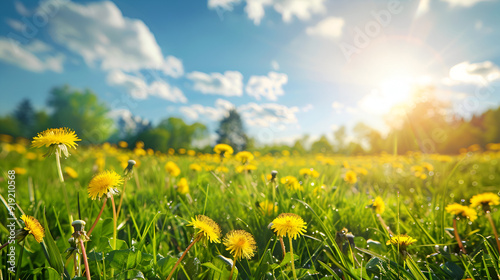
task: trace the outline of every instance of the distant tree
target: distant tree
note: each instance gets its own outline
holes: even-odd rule
[[[198,140],[207,137],[208,131],[205,125],[201,123],[196,122],[190,125],[185,123],[183,119],[174,117],[169,118],[161,121],[157,127],[163,129],[168,132],[170,136],[167,144],[169,148],[179,149],[180,148],[189,148],[192,146],[193,140]]]
[[[341,152],[345,151],[345,147],[346,143],[345,143],[347,136],[346,127],[344,126],[342,126],[334,132],[334,136],[336,147],[336,151],[339,153],[343,153]]]
[[[384,139],[378,131],[363,123],[357,123],[353,129],[354,132],[359,140],[368,145],[368,151],[371,153],[377,153],[382,151],[384,143]]]
[[[167,152],[169,148],[168,144],[170,136],[169,132],[162,128],[153,128],[155,129],[150,129],[142,132],[137,135],[138,140],[143,141],[145,148],[151,148],[163,152]]]
[[[217,143],[223,143],[231,145],[236,151],[241,151],[246,149],[247,145],[248,138],[245,133],[241,117],[235,109],[231,109],[227,117],[223,118],[220,123],[219,128],[216,132],[218,134],[218,138]]]
[[[333,148],[331,144],[328,140],[325,135],[322,135],[318,140],[312,143],[311,148],[311,152],[314,153],[321,153],[328,154],[333,153]]]
[[[32,105],[30,100],[25,98],[18,105],[12,114],[19,123],[20,127],[19,129],[24,137],[30,137],[32,132],[35,119],[35,111]]]
[[[83,91],[72,89],[68,86],[54,88],[50,93],[48,102],[48,106],[52,108],[53,112],[51,116],[51,126],[56,127],[69,127],[74,130],[82,140],[90,142],[99,143],[107,140],[113,132],[113,120],[108,115],[109,110],[105,104],[99,102],[98,97],[91,90],[87,89]]]
[[[5,134],[10,135],[15,137],[22,136],[22,134],[18,120],[14,117],[10,115],[7,116],[1,117],[0,118],[0,134]]]

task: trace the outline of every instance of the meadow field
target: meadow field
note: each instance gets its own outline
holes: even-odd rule
[[[472,145],[459,155],[424,154],[417,152],[400,155],[382,154],[366,156],[347,156],[320,154],[300,155],[286,151],[266,154],[257,151],[237,153],[226,147],[207,154],[185,149],[170,150],[166,154],[146,148],[139,142],[129,146],[126,142],[69,148],[70,157],[59,153],[43,157],[51,147],[31,148],[31,139],[16,139],[2,134],[0,148],[0,193],[2,197],[0,239],[2,244],[9,240],[10,230],[7,226],[14,214],[18,235],[23,235],[16,243],[15,269],[9,269],[9,245],[0,251],[1,279],[148,279],[167,279],[176,263],[189,245],[189,250],[173,272],[172,279],[355,279],[500,279],[499,253],[492,223],[500,225],[499,199],[500,181],[500,145],[491,143],[485,151]],[[245,230],[243,241],[232,244],[236,251],[227,250],[231,239],[226,234],[233,230]],[[88,188],[107,181],[111,173],[120,175],[103,193]],[[289,224],[279,227],[280,219],[293,218]],[[80,225],[75,220],[86,221],[85,229],[74,231]],[[57,158],[61,155],[61,179],[58,174]],[[101,209],[102,213],[91,233],[89,232]],[[85,245],[86,257],[82,256],[80,241]],[[8,193],[15,185],[15,201]]]

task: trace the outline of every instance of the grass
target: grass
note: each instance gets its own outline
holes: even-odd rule
[[[117,222],[117,239],[113,240],[113,211],[109,200],[95,229],[85,245],[92,279],[165,279],[182,253],[194,237],[194,228],[186,226],[193,216],[203,214],[218,222],[224,234],[233,229],[244,229],[255,237],[258,249],[253,259],[237,261],[234,279],[293,279],[289,253],[284,257],[280,242],[268,225],[279,213],[295,213],[307,221],[307,233],[292,242],[297,279],[500,279],[499,255],[492,229],[483,211],[478,207],[478,219],[472,222],[464,218],[457,221],[458,231],[468,254],[460,254],[453,232],[453,216],[445,211],[446,205],[456,202],[468,205],[471,196],[485,192],[498,192],[500,184],[500,152],[471,152],[457,156],[410,154],[403,156],[381,155],[373,156],[281,155],[258,155],[249,164],[256,166],[256,170],[235,172],[241,164],[232,156],[221,162],[218,155],[206,154],[190,155],[177,153],[163,154],[138,148],[130,150],[107,144],[71,150],[72,155],[61,162],[62,168],[71,167],[79,176],[73,179],[65,172],[65,183],[60,182],[54,158],[42,158],[43,149],[30,149],[22,143],[0,143],[0,194],[6,199],[8,170],[16,169],[16,217],[23,212],[44,222],[46,236],[41,246],[30,235],[18,246],[18,258],[24,245],[20,279],[56,279],[59,273],[73,279],[74,261],[67,261],[65,251],[72,246],[67,242],[73,232],[71,223],[81,216],[89,230],[102,205],[102,201],[88,199],[87,187],[93,175],[100,170],[114,170],[121,175],[128,159],[137,160],[133,174],[128,181],[122,207]],[[173,279],[228,279],[231,268],[231,257],[223,244],[197,242],[182,261]],[[395,246],[385,245],[390,237],[373,210],[369,206],[377,195],[383,199],[386,209],[380,216],[395,234],[407,234],[416,239],[416,243],[407,247],[405,254]],[[8,210],[1,206],[0,242],[5,243],[9,233],[6,226]],[[14,275],[7,272],[7,249],[0,251],[2,279],[14,279]],[[176,163],[182,172],[176,177],[169,176],[164,167],[168,160]],[[288,189],[281,179],[293,175],[301,183],[297,190]],[[181,195],[176,187],[181,178],[187,178],[190,192]],[[491,216],[496,224],[500,224],[499,206],[492,206]],[[347,182],[344,178],[349,169],[356,173],[356,182]],[[317,177],[300,174],[303,168],[312,168],[318,172]],[[258,207],[266,200],[277,205],[276,209]],[[278,170],[276,183],[268,181],[272,170]],[[202,168],[201,172],[189,168],[194,162]],[[284,238],[285,250],[289,252],[288,238]],[[116,203],[120,200],[120,194],[115,196]]]

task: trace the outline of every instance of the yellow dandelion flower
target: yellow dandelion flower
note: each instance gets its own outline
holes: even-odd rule
[[[185,178],[181,178],[177,184],[177,192],[179,192],[181,194],[185,194],[189,193],[189,185],[186,179]]]
[[[259,210],[265,215],[271,215],[276,211],[278,210],[278,206],[274,205],[274,207],[273,208],[273,203],[267,200],[264,201],[259,203],[258,202]]]
[[[27,173],[27,170],[24,168],[20,167],[16,167],[13,169],[15,173],[19,175],[23,175]]]
[[[236,159],[237,160],[244,164],[249,162],[253,160],[254,159],[254,155],[250,152],[246,151],[242,151],[242,152],[237,153],[235,157]]]
[[[123,178],[114,171],[104,171],[94,176],[91,180],[89,184],[88,189],[89,197],[94,200],[97,198],[101,198],[104,194],[110,197],[119,191],[115,188],[123,183]]]
[[[233,230],[226,234],[226,235],[222,243],[226,246],[226,250],[231,252],[230,253],[236,261],[242,258],[249,259],[253,257],[256,250],[256,243],[254,237],[249,233],[243,230]]]
[[[189,165],[189,169],[195,171],[199,172],[199,171],[203,170],[202,169],[201,165],[200,165],[196,163],[193,163]]]
[[[37,154],[32,152],[29,152],[25,154],[25,157],[29,160],[33,160],[37,159]]]
[[[82,140],[77,137],[76,133],[68,128],[58,128],[54,129],[48,129],[38,134],[33,138],[32,142],[32,147],[39,148],[44,146],[50,148],[48,152],[44,156],[49,156],[54,153],[56,148],[58,148],[63,152],[65,156],[69,156],[68,148],[76,148],[77,144],[76,142]]]
[[[66,174],[70,177],[74,179],[77,178],[78,178],[78,174],[73,168],[69,167],[64,167],[64,170]]]
[[[499,205],[500,203],[500,197],[496,194],[491,192],[488,192],[480,194],[474,196],[470,199],[470,203],[471,203],[470,207],[474,208],[481,205],[483,206],[490,205]]]
[[[454,204],[449,204],[445,209],[447,212],[453,215],[458,216],[460,215],[464,217],[470,219],[468,220],[473,221],[477,219],[477,212],[473,209],[467,206],[462,205],[457,203],[452,203]]]
[[[220,167],[215,168],[215,172],[218,173],[225,173],[229,172],[229,169],[227,167],[223,166],[218,166]]]
[[[400,247],[404,247],[404,248],[416,242],[417,242],[417,240],[405,234],[401,235],[396,235],[391,237],[386,243],[386,245],[399,245]]]
[[[196,151],[192,150],[188,150],[187,153],[188,156],[195,156],[196,155]]]
[[[245,164],[247,165],[237,166],[236,169],[237,173],[247,172],[249,171],[256,170],[257,168],[257,166],[250,164]]]
[[[24,233],[20,234],[25,236],[23,238],[28,234],[32,234],[37,242],[39,243],[43,241],[44,235],[44,229],[41,225],[38,220],[33,217],[25,215],[22,215],[21,218],[25,224],[25,226],[23,229]]]
[[[349,183],[351,184],[355,184],[357,181],[357,175],[354,171],[350,170],[348,171],[347,171],[344,177],[344,180]]]
[[[380,196],[378,196],[373,200],[373,204],[372,202],[371,206],[375,211],[378,214],[382,214],[385,210],[385,204],[383,200]]]
[[[273,229],[277,235],[282,237],[287,236],[290,238],[296,239],[297,236],[303,235],[306,231],[306,224],[300,216],[295,214],[289,213],[282,213],[276,218],[272,221],[271,229]]]
[[[281,178],[281,183],[285,185],[288,189],[293,190],[303,190],[303,188],[300,184],[296,177],[292,176],[286,176]]]
[[[118,144],[119,147],[122,148],[126,148],[128,147],[128,143],[124,141],[119,141]]]
[[[193,227],[198,230],[196,233],[197,236],[201,236],[201,239],[216,243],[220,243],[221,231],[220,226],[210,218],[204,215],[197,215],[196,218],[191,218],[191,222],[187,225]]]
[[[177,177],[181,172],[180,168],[179,168],[174,162],[170,161],[166,163],[165,168],[166,172],[171,176],[173,177]]]
[[[213,148],[214,152],[222,156],[226,155],[230,155],[234,153],[234,151],[232,147],[226,144],[218,144]]]

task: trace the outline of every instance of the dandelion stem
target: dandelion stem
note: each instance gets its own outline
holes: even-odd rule
[[[286,255],[286,250],[284,242],[282,237],[280,236],[279,235],[279,239],[281,246],[281,247],[283,254],[283,259]]]
[[[497,230],[496,229],[494,222],[491,216],[490,211],[486,211],[486,216],[488,219],[492,227],[495,238],[499,252],[500,252],[500,241]]]
[[[99,213],[90,229],[87,234],[89,237],[97,224],[101,215],[102,215],[103,211],[104,211],[107,200],[107,197],[105,196],[102,207]]]
[[[170,280],[172,277],[176,269],[180,263],[187,253],[195,243],[201,239],[202,235],[203,234],[198,234],[198,235],[191,243],[186,249],[178,260],[175,264],[172,270],[167,278],[167,280]]]
[[[116,246],[117,230],[117,213],[113,196],[111,196],[111,199],[113,211],[113,220],[114,224],[113,229],[113,239],[112,246],[113,250],[116,250]]]
[[[291,263],[293,275],[294,279],[297,280],[296,271],[295,273],[294,259],[293,248],[292,239],[293,238],[289,237],[290,249],[291,259]]]
[[[232,280],[233,275],[235,266],[236,264],[236,259],[234,259],[230,274],[229,279],[230,280]]]
[[[455,239],[457,240],[458,244],[459,247],[462,252],[462,253],[467,254],[465,249],[463,245],[459,235],[458,232],[457,224],[457,220],[455,217],[453,220],[453,224]]]
[[[75,252],[73,257],[74,261],[74,269],[73,267],[75,275],[78,275],[76,276],[81,277],[81,273],[80,264],[78,256],[79,256],[78,252]]]
[[[119,217],[120,212],[124,196],[125,196],[125,193],[127,182],[128,181],[126,177],[124,180],[124,182],[123,189],[119,203],[117,211],[117,217]]]
[[[59,150],[58,147],[55,151],[56,163],[57,165],[59,178],[62,183],[64,183],[64,178],[62,172],[61,164],[60,161],[60,157],[61,155]]]
[[[86,275],[87,280],[91,280],[89,267],[86,253],[84,244],[82,239],[80,237],[79,239],[80,247],[82,252],[82,256],[84,263]]]

